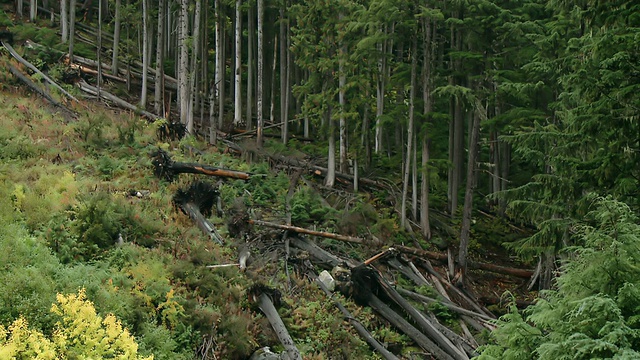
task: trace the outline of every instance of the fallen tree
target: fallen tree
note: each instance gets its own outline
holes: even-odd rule
[[[214,226],[206,218],[211,215],[213,204],[216,203],[219,193],[214,187],[207,183],[199,182],[195,182],[187,189],[181,189],[177,191],[173,198],[174,205],[179,208],[192,219],[203,232],[216,242],[222,245],[223,239]]]
[[[468,266],[473,269],[477,269],[507,275],[523,278],[529,278],[534,274],[534,270],[505,267],[492,264],[473,261],[469,261]],[[404,253],[443,262],[448,262],[448,255],[443,253],[439,253],[400,245],[395,247],[400,251]]]
[[[39,75],[46,81],[53,86],[70,99],[80,103],[80,101],[68,92],[61,87],[54,81],[21,56],[14,50],[12,46],[5,42],[0,40],[0,42],[9,52],[14,58],[25,66]]]
[[[194,163],[185,163],[173,161],[168,153],[161,149],[159,149],[151,154],[152,160],[154,167],[154,173],[158,178],[162,178],[168,181],[172,181],[177,174],[185,173],[200,174],[210,176],[224,177],[244,180],[248,180],[250,177],[255,175],[251,173],[215,167]]]
[[[260,284],[251,287],[248,291],[249,301],[254,304],[264,313],[282,344],[285,349],[290,360],[302,360],[300,353],[288,332],[287,329],[279,315],[275,306],[279,304],[281,295],[279,291]]]
[[[365,239],[332,233],[312,230],[300,227],[289,225],[284,225],[258,220],[249,220],[249,224],[265,226],[278,229],[296,232],[297,233],[310,235],[333,239],[348,242],[361,244],[365,243]]]
[[[32,90],[40,95],[53,105],[60,108],[69,114],[72,118],[77,118],[77,114],[68,108],[63,104],[54,99],[46,90],[42,89],[36,85],[33,81],[23,74],[11,64],[9,64],[9,69],[11,73],[28,86]]]
[[[136,106],[102,89],[98,92],[98,88],[88,84],[84,80],[80,80],[77,84],[81,90],[94,96],[99,96],[104,99],[112,102],[118,106],[132,111],[137,114],[145,117],[151,120],[158,120],[162,118]]]

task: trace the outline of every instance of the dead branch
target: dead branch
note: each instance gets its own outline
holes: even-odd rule
[[[259,308],[266,316],[288,354],[290,360],[303,360],[293,340],[289,334],[286,327],[279,315],[274,304],[279,304],[280,300],[280,291],[261,285],[255,285],[248,291],[250,301],[256,304]]]
[[[80,101],[68,92],[61,87],[54,81],[46,75],[39,70],[33,65],[26,60],[15,51],[12,46],[7,43],[0,41],[0,42],[9,52],[14,58],[27,67],[36,73],[66,96],[80,104]]]
[[[170,155],[162,149],[159,149],[151,155],[153,159],[152,162],[154,166],[154,173],[157,177],[166,179],[168,181],[172,181],[177,174],[186,173],[198,174],[210,176],[225,177],[246,180],[255,175],[250,173],[228,169],[220,168],[194,163],[188,163],[176,162],[172,160]]]
[[[326,232],[317,231],[299,227],[288,225],[284,225],[258,220],[249,220],[248,222],[251,224],[265,226],[273,228],[291,231],[298,233],[322,237],[348,242],[361,244],[366,243],[364,239],[349,236]]]
[[[399,360],[396,356],[390,352],[372,336],[366,328],[356,319],[350,313],[343,305],[334,298],[330,290],[317,277],[315,273],[311,272],[311,275],[315,282],[332,301],[335,306],[340,310],[344,317],[356,330],[361,337],[383,356],[386,360]]]
[[[474,261],[469,261],[468,265],[470,268],[488,271],[501,274],[514,276],[522,278],[529,278],[534,274],[534,270],[512,268],[495,265],[487,263],[483,263]],[[448,258],[447,254],[439,253],[400,245],[395,247],[400,251],[404,253],[443,262],[447,262]]]
[[[77,115],[71,110],[61,103],[56,100],[45,90],[40,88],[32,81],[26,76],[13,66],[9,63],[9,69],[11,73],[24,83],[31,89],[40,95],[48,101],[53,105],[60,108],[70,114],[73,118],[77,118]]]

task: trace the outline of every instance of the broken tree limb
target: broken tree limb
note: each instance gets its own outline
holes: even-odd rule
[[[386,304],[375,295],[371,294],[367,304],[394,326],[410,338],[419,346],[423,349],[431,353],[436,359],[443,360],[453,360],[455,359],[439,347],[425,335],[417,329],[401,316],[394,311]]]
[[[269,288],[263,285],[254,285],[248,290],[250,302],[255,303],[265,315],[269,321],[285,349],[290,360],[302,360],[301,355],[278,313],[275,305],[280,304],[280,293],[278,290]]]
[[[26,76],[13,66],[9,63],[9,69],[11,73],[24,83],[31,89],[40,95],[48,101],[53,105],[60,108],[70,114],[73,118],[77,118],[77,115],[71,110],[56,100],[45,90],[39,87],[32,81]]]
[[[492,264],[473,261],[469,261],[467,265],[471,268],[507,275],[523,278],[529,278],[534,274],[534,270],[513,268],[505,267]],[[404,253],[443,262],[447,262],[448,258],[447,254],[439,253],[400,245],[395,247],[400,251]]]
[[[332,299],[334,305],[340,310],[344,317],[354,328],[363,339],[377,351],[378,351],[383,358],[389,360],[399,360],[396,356],[390,352],[372,336],[370,332],[356,319],[351,314],[343,305],[334,298],[330,290],[326,287],[324,283],[318,279],[315,273],[311,272],[312,277],[316,283],[330,299]]]
[[[437,344],[440,349],[448,354],[452,358],[458,360],[469,360],[468,356],[458,348],[425,317],[414,307],[396,291],[378,271],[371,267],[365,266],[358,266],[352,270],[351,278],[354,283],[359,282],[367,282],[373,280],[379,284],[381,290],[410,316],[413,320],[426,334],[432,340]]]
[[[249,224],[265,226],[278,229],[292,231],[298,233],[322,237],[348,242],[361,244],[366,243],[364,239],[349,236],[326,232],[312,230],[304,228],[288,225],[284,225],[258,220],[249,220]]]
[[[209,216],[214,203],[219,195],[218,191],[209,184],[201,182],[195,182],[187,189],[181,189],[177,191],[173,198],[173,203],[178,207],[194,221],[200,229],[214,241],[222,245],[223,239],[214,226],[207,220],[206,216]]]
[[[26,60],[15,51],[12,46],[5,42],[0,40],[0,42],[9,52],[13,57],[28,68],[41,76],[45,80],[57,89],[66,96],[80,104],[80,101],[60,86],[54,81],[45,74],[43,73],[33,65]]]
[[[86,83],[83,79],[77,83],[77,84],[81,90],[95,96],[99,96],[104,99],[112,102],[118,106],[132,111],[137,114],[145,117],[151,120],[158,120],[162,118],[160,117],[125,101],[110,93],[102,89],[99,90],[95,87]]]
[[[342,259],[332,254],[318,246],[314,243],[306,239],[306,238],[294,236],[295,237],[290,237],[291,244],[299,249],[303,250],[307,252],[319,261],[315,262],[320,266],[326,269],[332,269],[337,266],[342,266],[355,267],[356,265],[355,263],[349,260]]]
[[[495,319],[484,314],[479,313],[462,308],[454,304],[449,301],[440,300],[425,296],[402,288],[398,288],[397,291],[402,295],[410,297],[414,299],[428,304],[431,303],[437,303],[457,313],[474,317],[489,321],[493,320]]]
[[[166,179],[168,181],[172,181],[176,174],[185,173],[199,174],[211,176],[225,177],[237,179],[247,180],[252,176],[256,176],[255,174],[239,171],[215,167],[194,163],[188,163],[174,162],[168,153],[161,149],[159,149],[151,154],[154,167],[154,172],[157,177]]]

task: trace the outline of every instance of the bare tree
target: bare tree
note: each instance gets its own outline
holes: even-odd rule
[[[181,0],[180,29],[180,34],[179,38],[180,46],[179,77],[180,114],[180,119],[181,123],[185,124],[189,133],[193,134],[193,123],[188,123],[189,99],[190,101],[188,83],[189,85],[188,66],[188,44],[187,40],[188,36],[188,12],[189,0]]]
[[[70,0],[69,13],[69,49],[68,53],[70,62],[73,62],[74,38],[75,28],[75,20],[76,0]]]
[[[242,15],[241,8],[242,4],[242,0],[236,0],[235,15],[236,19],[235,24],[235,78],[234,99],[235,103],[234,120],[233,119],[234,126],[238,126],[241,122],[242,118],[242,105],[241,82],[241,53],[242,25],[241,27]]]
[[[30,0],[30,20],[31,22],[35,22],[37,15],[37,0]],[[22,0],[18,2],[22,3]]]
[[[264,62],[264,38],[263,34],[264,20],[264,0],[258,0],[257,8],[258,12],[257,16],[258,18],[258,33],[257,40],[258,46],[257,53],[258,51],[257,78],[257,147],[261,149],[263,140],[263,94]]]
[[[253,107],[253,103],[254,59],[254,39],[255,27],[254,8],[253,4],[250,4],[248,12],[248,25],[247,23],[248,30],[247,53],[247,85],[246,94],[247,98],[246,107],[246,129],[250,131],[252,127]]]
[[[69,0],[60,0],[60,13],[61,35],[61,39],[62,43],[66,43],[68,41],[69,33],[69,27],[68,14],[69,16],[68,8]],[[19,14],[21,17],[21,10]]]
[[[403,179],[403,185],[401,207],[401,225],[404,229],[406,225],[406,207],[409,182],[409,178],[412,160],[413,151],[414,127],[414,104],[416,81],[417,57],[417,39],[414,38],[410,56],[411,56],[411,78],[408,121],[407,132],[407,147],[405,165]]]
[[[120,35],[121,13],[121,0],[116,0],[115,9],[115,13],[114,36],[112,57],[112,71],[114,75],[118,75],[118,71],[119,63],[118,65],[119,47]]]
[[[158,9],[158,22],[156,46],[156,72],[155,77],[154,100],[154,112],[159,116],[164,117],[164,51],[163,44],[164,46],[165,26],[165,15],[166,0],[159,0]]]
[[[142,50],[143,54],[142,79],[142,85],[140,101],[140,106],[142,109],[146,109],[147,99],[147,90],[149,59],[149,36],[148,5],[148,0],[142,0],[143,14],[143,43]]]

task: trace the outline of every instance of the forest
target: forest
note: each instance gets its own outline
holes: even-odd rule
[[[485,0],[277,0],[0,0],[0,285],[0,359],[449,359],[639,359],[640,355],[640,5],[637,1]]]

